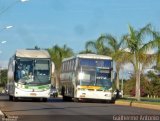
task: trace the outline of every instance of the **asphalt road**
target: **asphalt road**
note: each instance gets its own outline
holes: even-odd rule
[[[35,121],[55,121],[62,120],[67,121],[65,120],[75,121],[73,120],[80,121],[91,121],[89,120],[95,121],[99,120],[100,121],[106,121],[107,119],[114,120],[122,119],[126,118],[127,115],[129,120],[134,119],[132,118],[137,119],[136,118],[140,120],[145,119],[141,116],[150,116],[149,118],[156,119],[160,118],[160,113],[158,110],[154,110],[139,108],[124,106],[117,105],[113,104],[101,103],[96,102],[96,103],[81,102],[75,103],[77,102],[63,102],[61,98],[52,98],[47,101],[49,102],[41,102],[29,100],[21,100],[17,102],[12,102],[8,100],[8,96],[0,96],[0,110],[4,113],[6,117],[2,116],[2,120],[5,121],[10,120],[21,121],[19,120],[28,121],[32,120]]]

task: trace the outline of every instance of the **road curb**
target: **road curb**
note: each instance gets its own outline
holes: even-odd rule
[[[115,104],[118,105],[122,105],[134,107],[144,108],[151,109],[160,110],[160,105],[147,104],[135,102],[133,101],[128,102],[130,101],[115,101]]]

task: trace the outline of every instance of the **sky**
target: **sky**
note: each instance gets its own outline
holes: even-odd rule
[[[151,23],[156,30],[160,31],[160,0],[30,0],[27,2],[20,2],[20,0],[0,0],[0,42],[7,41],[5,44],[0,43],[0,67],[7,67],[8,61],[17,49],[32,48],[37,45],[41,48],[50,48],[55,45],[63,46],[65,44],[72,49],[77,53],[80,51],[84,50],[85,42],[91,40],[95,40],[102,34],[108,33],[113,35],[120,39],[120,37],[128,32],[128,25],[134,26],[135,30],[145,26],[146,24]],[[9,29],[3,29],[4,27],[12,24],[13,27]],[[126,66],[126,68],[130,69],[130,66]]]

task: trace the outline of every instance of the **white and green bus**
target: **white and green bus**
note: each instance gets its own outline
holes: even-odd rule
[[[62,61],[61,82],[61,92],[64,100],[68,100],[73,99],[76,101],[83,100],[92,100],[96,99],[97,100],[103,100],[108,101],[108,102],[113,100],[112,87],[112,83],[113,63],[112,58],[108,56],[92,54],[78,54],[78,55],[68,58],[67,58]]]
[[[51,75],[54,70],[52,67],[54,67],[54,63],[52,62],[51,61],[49,53],[45,50],[29,50],[25,49],[23,50],[17,50],[14,55],[10,58],[8,66],[8,90],[9,100],[17,101],[18,99],[23,98],[37,98],[42,100],[45,101],[50,97],[51,81]]]

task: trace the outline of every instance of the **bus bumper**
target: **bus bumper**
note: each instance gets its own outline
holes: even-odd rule
[[[109,92],[99,91],[82,91],[78,90],[77,93],[77,97],[75,98],[84,99],[90,99],[105,100],[112,100],[112,93],[108,91]]]
[[[16,88],[15,87],[15,92],[14,96],[17,97],[23,97],[36,98],[49,98],[50,96],[50,90],[41,91],[31,90],[33,91],[28,90],[24,90]]]

